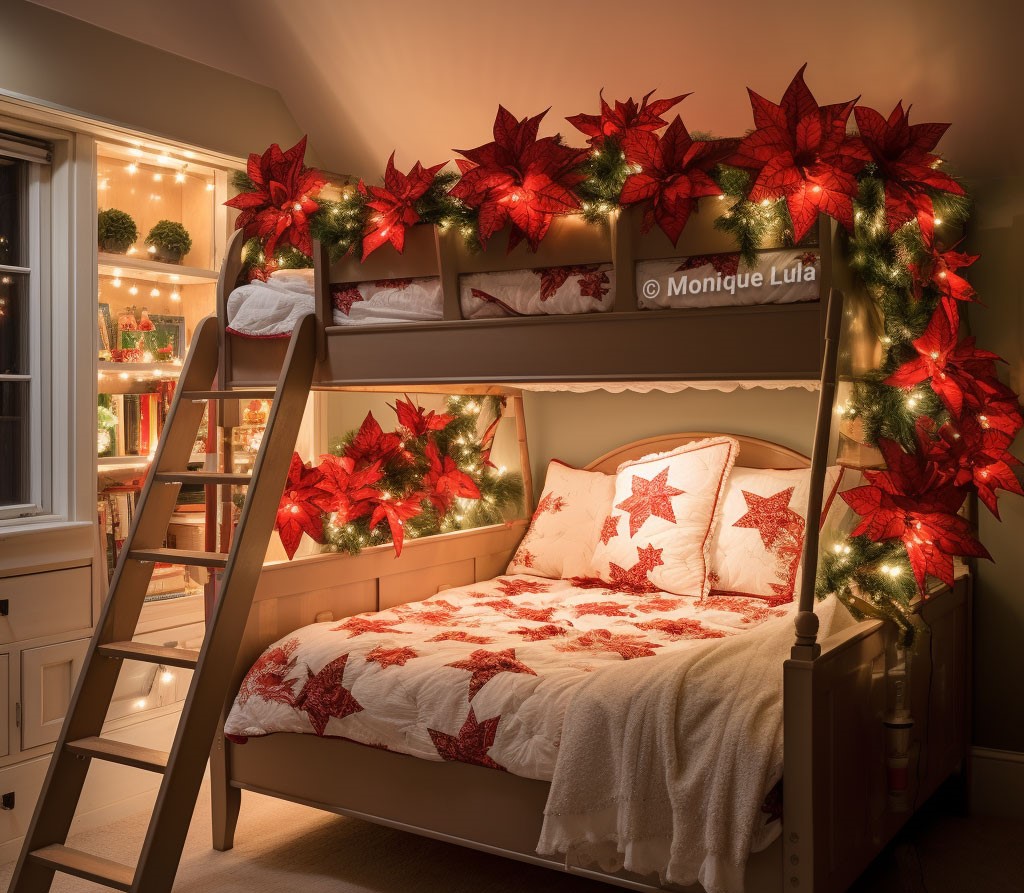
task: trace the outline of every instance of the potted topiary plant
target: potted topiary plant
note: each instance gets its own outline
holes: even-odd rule
[[[101,250],[109,253],[124,254],[134,244],[138,237],[138,230],[135,222],[131,216],[125,212],[114,208],[103,210],[98,213],[98,245]]]
[[[145,240],[146,244],[150,246],[149,253],[154,260],[170,263],[180,263],[183,257],[188,254],[192,246],[192,242],[188,232],[181,223],[168,220],[160,220],[151,229]]]

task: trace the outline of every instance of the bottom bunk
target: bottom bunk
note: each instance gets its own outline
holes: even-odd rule
[[[318,556],[264,569],[236,672],[238,699],[213,755],[215,846],[230,848],[242,790],[252,790],[639,890],[675,889],[646,856],[629,861],[586,843],[602,822],[645,821],[652,776],[685,775],[687,753],[706,778],[697,790],[718,799],[719,809],[702,802],[669,803],[669,834],[659,840],[661,868],[676,860],[672,878],[700,878],[706,890],[845,890],[929,794],[958,767],[966,754],[966,686],[969,577],[921,603],[925,641],[909,674],[890,627],[876,621],[826,623],[830,605],[822,606],[821,654],[810,660],[789,660],[793,606],[701,591],[691,595],[577,579],[544,579],[522,571],[524,522],[410,542],[398,562],[377,552],[352,558]],[[736,478],[751,489],[751,473],[807,475],[805,458],[779,447],[742,438]],[[904,681],[903,700],[913,721],[902,760],[891,760],[893,680]],[[692,436],[627,446],[599,466],[605,472],[650,451],[686,444]],[[655,748],[673,697],[690,724],[679,728],[678,752]],[[621,749],[580,747],[603,734]],[[525,544],[542,546],[536,514]],[[698,832],[691,848],[676,833],[682,825]],[[739,839],[745,852],[710,860]],[[618,810],[601,815],[601,798],[609,793]],[[737,814],[747,831],[725,840]],[[732,670],[712,656],[733,653]],[[581,815],[565,815],[565,807],[582,805]],[[519,726],[496,728],[509,715]],[[783,774],[785,793],[773,784]]]

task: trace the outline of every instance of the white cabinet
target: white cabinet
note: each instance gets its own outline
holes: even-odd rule
[[[23,750],[54,742],[58,738],[88,647],[88,638],[30,649],[22,652],[22,684],[21,745]]]
[[[84,566],[41,573],[0,577],[0,644],[4,644],[89,629],[92,625],[92,567]]]

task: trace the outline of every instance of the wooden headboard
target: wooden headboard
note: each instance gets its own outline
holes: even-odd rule
[[[807,468],[811,465],[809,457],[786,447],[761,439],[735,434],[725,435],[707,432],[687,432],[656,436],[626,444],[602,455],[587,465],[586,470],[613,474],[621,463],[653,453],[669,451],[687,443],[714,436],[728,436],[738,441],[740,450],[736,465],[741,467],[783,469]]]

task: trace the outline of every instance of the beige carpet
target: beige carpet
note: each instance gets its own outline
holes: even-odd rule
[[[272,799],[244,793],[235,849],[227,853],[215,853],[210,846],[209,791],[204,787],[188,837],[174,893],[211,893],[230,890],[242,893],[381,893],[612,893],[613,887]],[[852,893],[1024,893],[1024,822],[960,816],[942,801],[928,805],[867,871]],[[135,864],[149,814],[128,818],[73,837],[69,845],[129,864]],[[53,893],[92,893],[102,888],[57,874]],[[0,866],[0,889],[7,890],[13,865]]]
[[[224,891],[254,893],[460,893],[607,893],[615,888],[540,868],[257,795],[244,792],[235,849],[221,854],[211,849],[209,790],[205,785],[188,836],[174,893],[210,893]],[[129,818],[71,837],[68,845],[128,864],[136,863],[149,814]],[[53,893],[94,893],[103,888],[58,874],[52,888]],[[0,889],[7,890],[14,864],[0,865]]]

